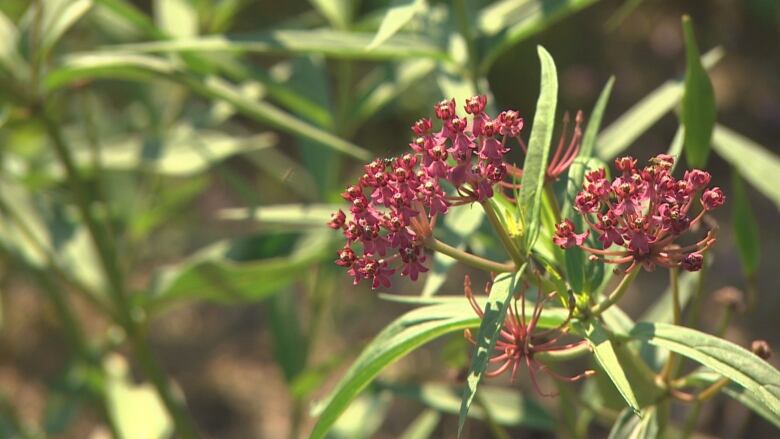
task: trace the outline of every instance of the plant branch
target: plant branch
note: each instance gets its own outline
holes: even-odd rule
[[[51,140],[56,156],[65,169],[67,180],[81,216],[89,232],[100,258],[101,265],[109,284],[109,291],[118,315],[118,319],[128,336],[142,369],[155,387],[174,422],[178,435],[184,438],[193,438],[198,437],[194,423],[178,397],[174,393],[164,372],[156,361],[139,323],[133,315],[131,304],[124,289],[124,281],[115,249],[112,241],[91,210],[89,190],[79,174],[70,150],[58,125],[43,104],[38,109],[40,118]]]
[[[605,300],[593,306],[590,310],[592,315],[597,316],[604,312],[607,309],[619,301],[635,278],[640,270],[636,269],[625,275],[621,281]]]
[[[425,246],[432,250],[436,251],[451,257],[469,266],[485,271],[498,273],[507,272],[513,272],[517,270],[516,264],[508,263],[500,263],[486,259],[451,246],[431,236],[424,241]]]

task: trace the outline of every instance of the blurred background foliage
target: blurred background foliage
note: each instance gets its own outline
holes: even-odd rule
[[[733,213],[719,212],[722,232],[705,292],[731,285],[758,296],[760,302],[725,335],[741,345],[760,337],[777,346],[778,279],[772,274],[778,260],[780,187],[777,135],[780,124],[780,2],[772,0],[718,1],[565,0],[435,1],[318,0],[289,2],[239,0],[4,0],[0,7],[0,437],[167,437],[175,428],[221,438],[306,436],[311,428],[310,403],[324,396],[367,341],[405,308],[357,288],[332,264],[338,239],[325,225],[345,183],[360,174],[363,161],[404,151],[409,140],[408,124],[431,113],[432,104],[444,97],[489,93],[495,109],[516,108],[530,121],[540,82],[535,46],[542,43],[555,57],[560,79],[559,112],[591,109],[608,78],[616,77],[595,154],[606,160],[626,149],[643,160],[681,141],[678,117],[686,60],[680,15],[692,16],[699,47],[705,58],[715,93],[718,120],[707,168],[734,201]],[[346,411],[330,433],[331,437],[453,437],[458,398],[451,390],[468,358],[468,346],[456,335],[420,350],[393,367]],[[488,427],[500,424],[535,437],[547,437],[560,428],[548,401],[531,402],[495,385],[471,413],[490,422],[470,425],[472,438],[498,434]],[[725,397],[704,412],[700,431],[719,437],[755,437],[775,431],[773,426]],[[452,215],[440,230],[447,242],[490,253],[492,238],[477,217]],[[440,257],[423,284],[398,283],[393,292],[460,294],[463,269]],[[637,291],[662,291],[663,274],[640,275]],[[637,316],[655,300],[653,294],[633,294],[627,309]],[[703,327],[715,328],[717,303],[705,299]],[[591,434],[606,435],[607,427],[595,425]]]

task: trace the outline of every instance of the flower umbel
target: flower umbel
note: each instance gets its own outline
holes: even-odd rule
[[[441,122],[441,129],[434,133],[431,119],[420,119],[412,125],[413,139],[410,145],[411,151],[399,157],[375,160],[365,166],[363,175],[356,184],[348,187],[342,196],[350,205],[350,217],[342,211],[335,212],[328,226],[336,230],[342,230],[347,240],[345,247],[338,254],[337,264],[346,267],[356,284],[365,279],[371,282],[373,288],[390,286],[389,276],[400,268],[401,274],[413,280],[428,269],[423,265],[426,259],[424,251],[425,240],[431,236],[437,216],[448,212],[451,206],[485,201],[494,195],[493,186],[507,178],[505,155],[509,150],[506,142],[513,138],[519,141],[519,134],[523,126],[523,120],[516,111],[504,111],[495,119],[485,113],[487,97],[476,96],[466,100],[464,108],[467,116],[462,118],[457,115],[455,99],[442,101],[434,106],[435,115]],[[448,197],[442,188],[442,180],[455,187],[457,195]],[[356,244],[362,247],[362,255],[357,255],[353,249]]]
[[[525,296],[528,286],[524,285],[513,299],[502,327],[489,363],[500,365],[495,369],[484,374],[489,377],[496,377],[511,369],[511,381],[515,380],[519,368],[524,364],[528,370],[531,381],[537,393],[542,396],[555,396],[555,393],[546,393],[541,390],[536,377],[536,371],[544,371],[554,378],[562,381],[573,382],[594,375],[595,371],[589,370],[572,377],[561,376],[533,357],[540,353],[570,350],[585,344],[586,340],[560,345],[559,340],[568,333],[568,325],[574,309],[573,302],[569,308],[569,314],[565,321],[555,328],[539,331],[537,327],[545,305],[551,299],[558,293],[554,291],[546,295],[540,294],[529,320],[526,316],[526,303]],[[467,275],[464,280],[464,290],[471,306],[480,318],[484,317],[484,311],[475,300],[470,279]],[[477,345],[471,333],[468,329],[463,333],[468,341]],[[490,282],[486,286],[486,294],[490,289]]]
[[[710,181],[709,173],[696,169],[687,171],[682,179],[676,179],[669,173],[675,159],[671,156],[662,154],[651,159],[646,167],[639,169],[633,157],[620,157],[614,163],[620,174],[611,182],[606,179],[606,172],[602,169],[592,171],[586,174],[583,189],[575,198],[575,207],[602,244],[603,249],[590,248],[584,242],[588,230],[581,234],[576,234],[572,223],[568,219],[557,226],[553,241],[562,248],[578,246],[592,254],[591,258],[600,258],[609,263],[630,265],[625,271],[630,272],[640,263],[648,272],[658,265],[669,268],[680,267],[688,271],[699,271],[703,262],[703,255],[716,241],[714,229],[709,230],[704,238],[693,244],[683,246],[675,242],[682,234],[698,225],[706,213],[722,205],[726,198],[719,187],[707,188]],[[691,219],[690,214],[696,200],[701,207],[697,215]],[[614,245],[623,250],[609,250]]]

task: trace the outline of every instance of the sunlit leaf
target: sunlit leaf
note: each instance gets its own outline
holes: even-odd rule
[[[366,33],[348,32],[320,29],[318,30],[280,30],[262,33],[213,35],[195,38],[107,46],[103,49],[118,53],[195,52],[248,52],[264,54],[321,54],[329,57],[351,59],[371,59],[375,60],[413,58],[431,58],[444,61],[448,60],[447,55],[421,35],[397,34],[389,38],[382,44],[369,51],[365,49],[372,41],[373,35]]]
[[[261,224],[276,224],[293,228],[322,228],[331,218],[331,213],[338,211],[340,208],[346,210],[346,206],[334,204],[317,204],[311,205],[292,204],[288,205],[261,206],[254,208],[235,208],[225,209],[220,212],[220,217],[227,220],[254,220]]]
[[[185,73],[175,64],[157,57],[87,53],[67,57],[61,67],[51,72],[45,82],[50,91],[80,80],[102,78],[141,80],[157,76],[188,85],[193,91],[211,99],[219,99],[232,105],[241,113],[260,122],[266,123],[286,132],[302,136],[327,146],[335,150],[367,161],[371,155],[367,151],[330,133],[290,115],[265,102],[253,100],[242,94],[240,89],[218,77],[211,77],[204,80]]]
[[[751,277],[755,275],[758,269],[761,254],[760,245],[759,228],[752,210],[745,187],[744,182],[736,169],[732,175],[732,187],[730,205],[731,203],[733,229],[736,242],[745,275]]]
[[[591,322],[589,326],[585,329],[584,333],[593,350],[595,359],[611,380],[623,398],[635,415],[640,413],[640,405],[635,394],[634,385],[628,378],[620,361],[607,332],[598,322]]]
[[[43,20],[42,26],[44,30],[42,40],[38,49],[40,52],[36,55],[42,58],[46,57],[51,50],[64,33],[74,25],[82,16],[88,12],[93,5],[93,0],[49,0],[49,1],[37,3],[43,5],[44,9],[42,18]],[[29,12],[36,15],[34,8],[31,8]]]
[[[549,151],[554,127],[558,90],[558,84],[556,68],[553,60],[549,53],[542,47],[538,45],[537,49],[541,65],[541,78],[540,91],[536,106],[533,124],[528,144],[528,151],[523,166],[523,173],[518,201],[525,226],[525,247],[529,252],[539,234],[540,223],[541,199],[544,188]]]
[[[373,392],[363,394],[354,400],[347,409],[343,416],[339,418],[328,433],[328,439],[344,439],[367,438],[374,437],[385,420],[388,414],[393,398],[389,392]]]
[[[130,439],[163,439],[171,436],[174,428],[173,423],[160,398],[151,384],[134,384],[130,375],[129,367],[125,359],[117,354],[112,354],[105,360],[105,367],[108,377],[106,385],[106,391],[108,402],[108,410],[114,424],[123,438]],[[143,422],[138,421],[143,418]]]
[[[739,384],[762,404],[775,414],[780,414],[780,372],[771,365],[754,354],[738,345],[717,337],[689,328],[669,324],[644,322],[637,325],[631,333],[632,337],[690,358],[706,366]]]
[[[682,100],[681,120],[684,127],[684,148],[688,165],[697,168],[705,168],[710,149],[710,142],[716,118],[716,112],[714,91],[706,71],[701,62],[698,48],[694,34],[690,17],[686,15],[682,20],[686,52],[686,68],[684,86],[684,94]]]
[[[602,131],[597,140],[596,151],[597,156],[606,161],[611,160],[626,149],[641,135],[645,132],[662,117],[674,108],[682,98],[684,90],[684,81],[680,79],[666,82],[635,104],[616,120]],[[714,66],[723,56],[723,50],[717,46],[701,57],[701,64],[708,69]]]
[[[484,313],[479,330],[475,336],[476,345],[473,352],[463,393],[459,413],[458,431],[460,435],[466,420],[468,412],[489,363],[490,355],[496,344],[510,303],[516,292],[518,284],[526,268],[526,263],[515,273],[501,273],[494,280],[487,303],[484,307]]]
[[[594,3],[597,0],[503,0],[492,4],[484,8],[477,17],[477,27],[482,35],[489,37],[482,43],[485,53],[480,63],[480,72],[486,74],[495,61],[507,50],[519,42],[528,38],[542,31],[555,22]]]
[[[309,1],[336,29],[343,29],[347,28],[352,19],[353,7],[353,0],[309,0]]]
[[[157,26],[164,32],[175,38],[183,38],[192,37],[198,34],[198,17],[195,9],[189,0],[155,0],[153,5]]]
[[[713,147],[719,155],[734,166],[745,180],[767,197],[771,199],[780,209],[780,185],[776,184],[776,179],[780,172],[780,158],[768,149],[722,125],[717,125],[713,137]]]
[[[462,331],[468,328],[477,328],[480,324],[480,320],[463,297],[459,302],[420,307],[408,312],[383,329],[363,351],[326,399],[317,404],[313,410],[313,416],[320,416],[310,436],[313,439],[323,438],[336,419],[341,415],[352,400],[385,368],[410,352],[432,340],[449,333]],[[553,312],[545,312],[539,321],[539,327],[549,328],[561,323],[566,317],[565,313]],[[439,299],[434,297],[427,300]]]
[[[425,0],[391,0],[389,7],[376,34],[366,50],[372,50],[381,45],[401,29],[418,13],[425,9]]]

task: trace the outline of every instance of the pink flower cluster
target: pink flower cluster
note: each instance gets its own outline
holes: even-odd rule
[[[486,96],[477,96],[466,100],[465,111],[470,117],[457,116],[455,100],[445,100],[433,106],[436,116],[441,122],[441,129],[434,133],[431,119],[420,119],[411,128],[415,137],[409,145],[412,151],[394,159],[377,159],[366,165],[362,176],[356,184],[348,187],[342,196],[350,205],[350,218],[341,210],[334,213],[329,226],[334,229],[341,229],[347,241],[343,249],[338,252],[337,264],[346,268],[356,284],[365,279],[371,281],[373,288],[390,286],[389,276],[397,270],[390,265],[401,264],[401,274],[415,281],[421,272],[425,272],[423,245],[426,238],[430,237],[437,215],[446,213],[450,206],[483,201],[493,196],[493,185],[503,180],[507,172],[503,157],[509,150],[506,144],[508,138],[517,138],[523,126],[523,120],[516,111],[504,111],[494,120],[484,112],[487,102]],[[441,186],[442,180],[449,182],[457,190],[458,196],[447,196]],[[356,243],[362,247],[362,254],[358,255],[353,248]]]
[[[562,248],[578,246],[609,263],[621,264],[632,263],[625,272],[630,272],[639,263],[647,270],[651,270],[657,265],[665,267],[680,267],[689,271],[697,271],[702,267],[703,253],[716,241],[712,230],[703,239],[691,245],[681,246],[674,242],[677,238],[700,222],[705,213],[724,204],[725,196],[719,187],[707,188],[710,182],[710,173],[696,169],[686,171],[682,179],[675,179],[670,171],[674,163],[673,156],[662,154],[651,159],[646,167],[639,169],[635,158],[625,157],[616,159],[615,165],[620,175],[611,182],[607,180],[604,168],[586,173],[583,189],[575,198],[575,206],[591,229],[580,233],[576,233],[573,223],[567,219],[557,225],[553,241]],[[590,230],[597,235],[604,249],[593,249],[584,244]],[[699,202],[701,209],[692,220],[689,215],[695,201]],[[622,250],[608,250],[613,245],[620,246]]]

